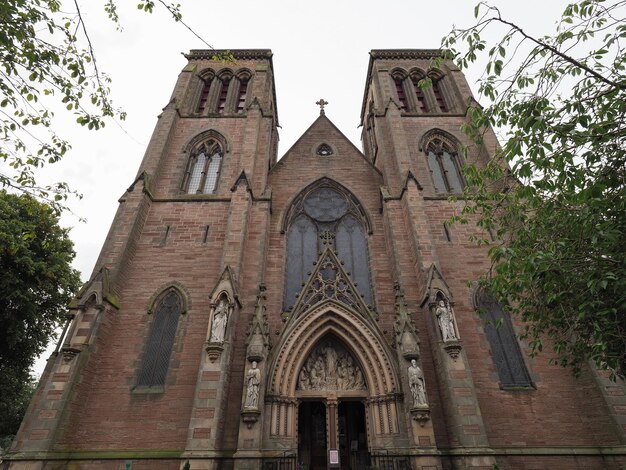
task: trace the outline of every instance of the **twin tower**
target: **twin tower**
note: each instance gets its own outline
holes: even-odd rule
[[[485,164],[498,148],[494,134],[489,132],[481,146],[471,145],[459,130],[474,99],[463,75],[451,62],[432,69],[435,50],[371,50],[361,111],[362,150],[357,149],[323,112],[285,155],[277,160],[278,118],[271,51],[236,50],[233,64],[212,61],[213,51],[192,50],[158,123],[136,176],[123,196],[92,276],[69,309],[63,337],[48,364],[4,468],[17,469],[412,469],[416,470],[477,469],[605,469],[626,466],[626,399],[623,388],[589,366],[577,380],[568,371],[549,364],[550,351],[530,359],[527,345],[516,338],[521,326],[487,293],[476,290],[472,283],[490,267],[484,248],[467,241],[478,227],[446,223],[467,201],[449,201],[464,190],[463,164]],[[418,83],[428,76],[433,86],[422,89]]]

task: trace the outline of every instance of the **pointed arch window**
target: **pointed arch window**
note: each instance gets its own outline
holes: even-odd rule
[[[343,190],[328,183],[322,183],[300,195],[293,204],[288,217],[286,274],[284,297],[284,309],[288,310],[296,302],[296,297],[306,282],[322,249],[329,244],[337,251],[337,256],[344,264],[345,270],[349,272],[366,304],[372,304],[371,281],[364,215],[355,198]]]
[[[227,75],[222,77],[221,78],[221,85],[218,100],[218,111],[217,109],[218,114],[224,114],[226,110],[227,100],[231,77]]]
[[[238,78],[239,82],[238,97],[237,102],[237,106],[236,110],[237,114],[241,114],[244,112],[248,91],[249,79],[246,75]]]
[[[411,75],[411,81],[415,95],[416,100],[417,104],[418,110],[423,113],[428,113],[429,109],[426,97],[424,92],[419,85],[420,80],[424,78],[417,75]]]
[[[203,80],[201,93],[196,112],[202,115],[207,108],[208,102],[211,86],[212,81],[212,77]]]
[[[427,159],[433,182],[436,191],[440,193],[448,193],[463,192],[464,184],[461,174],[461,166],[458,154],[453,146],[448,142],[441,138],[433,138],[428,144],[426,148]]]
[[[164,386],[179,318],[183,311],[183,302],[178,292],[173,288],[168,290],[156,300],[152,315],[152,321],[144,355],[139,373],[138,382],[138,387],[157,387]]]
[[[186,193],[191,194],[211,194],[215,193],[220,172],[223,154],[222,148],[218,142],[211,139],[197,147],[190,158],[183,187]]]
[[[407,96],[405,92],[403,84],[404,78],[398,75],[393,77],[396,89],[396,93],[400,104],[400,108],[402,112],[408,111],[408,105]]]
[[[435,98],[437,105],[441,112],[447,112],[448,110],[444,96],[444,94],[441,89],[440,80],[434,80],[433,78],[432,88]]]
[[[527,369],[509,316],[493,296],[488,292],[482,290],[477,293],[475,302],[483,320],[485,333],[489,342],[494,363],[496,367],[502,388],[532,388],[532,383]]]

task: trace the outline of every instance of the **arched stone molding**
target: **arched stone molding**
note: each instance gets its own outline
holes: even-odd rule
[[[403,80],[407,78],[408,76],[407,72],[403,69],[398,67],[395,68],[390,71],[390,76],[394,79],[398,79]]]
[[[209,129],[200,133],[193,137],[187,142],[183,148],[183,153],[187,155],[191,154],[197,146],[206,141],[213,139],[219,143],[224,153],[228,153],[230,151],[230,147],[228,139],[224,135],[217,131],[213,129]]]
[[[235,73],[236,78],[241,79],[251,80],[253,76],[253,74],[250,70],[246,68],[242,68],[242,69],[237,70],[236,75]]]
[[[415,67],[410,69],[409,74],[408,74],[411,78],[421,80],[425,78],[426,78],[426,74],[424,70],[423,70],[419,68]]]
[[[436,68],[430,68],[427,74],[433,81],[442,79],[445,75],[442,71]]]
[[[230,80],[231,79],[235,76],[234,72],[229,68],[225,68],[225,69],[220,70],[217,75],[219,79],[223,80],[226,79]]]
[[[198,77],[203,80],[212,80],[215,76],[215,72],[213,69],[209,68],[205,68],[197,74]]]
[[[371,218],[358,198],[347,188],[334,180],[327,177],[322,177],[312,182],[304,188],[301,192],[297,194],[287,203],[286,208],[282,216],[281,225],[281,233],[286,233],[290,223],[295,214],[299,213],[297,206],[303,202],[307,195],[323,187],[329,187],[345,196],[349,201],[352,207],[351,210],[352,214],[362,221],[368,234],[373,234]]]
[[[288,325],[281,341],[274,350],[274,354],[268,370],[268,379],[266,387],[266,401],[270,406],[267,412],[270,416],[272,436],[294,438],[298,396],[297,387],[299,373],[305,362],[315,347],[333,335],[352,354],[363,374],[367,389],[360,392],[366,402],[368,413],[368,419],[372,424],[373,438],[398,433],[398,401],[400,397],[400,381],[396,363],[391,359],[393,355],[377,327],[360,314],[335,302],[328,301],[320,304]],[[341,398],[341,391],[336,391],[336,397]],[[324,398],[326,392],[320,392],[320,397]]]
[[[147,303],[146,311],[147,311],[149,315],[153,313],[153,309],[157,301],[167,290],[172,289],[176,290],[182,299],[183,307],[181,314],[186,314],[191,306],[191,297],[187,289],[180,283],[176,281],[172,281],[164,284],[158,288],[155,292],[150,298]]]
[[[420,139],[418,147],[421,152],[426,152],[431,142],[437,139],[441,140],[444,144],[449,146],[451,150],[455,151],[458,154],[461,147],[460,141],[454,136],[450,133],[441,129],[437,128],[433,128],[424,133]]]

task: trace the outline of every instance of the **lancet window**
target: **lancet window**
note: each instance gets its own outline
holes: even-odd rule
[[[212,194],[216,192],[223,156],[223,151],[221,146],[215,139],[209,139],[195,148],[190,157],[183,184],[184,191],[189,194]]]
[[[481,291],[476,294],[476,306],[483,320],[485,333],[489,342],[494,363],[500,379],[500,383],[503,388],[520,387],[528,388],[533,386],[528,372],[509,316],[493,296],[489,292]]]
[[[144,355],[139,373],[138,382],[138,387],[152,387],[164,385],[167,373],[179,318],[183,310],[183,302],[178,292],[171,288],[158,298],[152,311],[152,320]]]
[[[437,112],[445,113],[450,111],[451,96],[447,96],[446,88],[442,85],[445,76],[440,70],[430,70],[427,76],[424,71],[415,68],[407,72],[402,69],[395,69],[391,73],[397,98],[402,112],[423,114]],[[421,89],[420,82],[427,78],[431,81],[431,86]]]
[[[464,185],[463,179],[461,175],[461,163],[459,159],[458,153],[453,145],[445,139],[438,137],[430,139],[427,145],[425,151],[427,155],[427,159],[433,182],[436,191],[440,193],[447,193],[462,192]]]
[[[321,251],[327,246],[336,251],[345,271],[349,272],[352,279],[366,304],[372,304],[372,296],[366,235],[367,222],[363,212],[355,198],[345,190],[329,182],[325,182],[305,191],[293,203],[288,216],[286,277],[284,299],[285,311],[295,303],[297,295],[307,280]]]
[[[202,84],[202,88],[198,105],[196,112],[199,114],[203,114],[207,108],[208,102],[212,81],[212,77],[204,79]]]
[[[201,115],[226,114],[224,115],[241,114],[245,113],[245,108],[249,93],[252,76],[251,72],[246,69],[242,69],[234,73],[229,69],[221,70],[217,76],[214,71],[210,69],[206,69],[201,72],[199,76],[200,83],[199,88],[199,93],[195,107],[195,113]]]

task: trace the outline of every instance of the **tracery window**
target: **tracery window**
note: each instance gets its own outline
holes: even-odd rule
[[[436,191],[441,193],[458,192],[462,192],[464,185],[461,173],[461,165],[458,154],[451,144],[444,139],[436,137],[430,140],[426,148],[427,159],[433,182]]]
[[[305,191],[294,201],[288,216],[286,279],[284,297],[284,307],[286,311],[295,303],[297,295],[308,278],[321,251],[329,244],[337,253],[338,258],[343,262],[344,268],[350,275],[365,303],[372,304],[372,298],[368,251],[366,236],[366,223],[363,211],[354,197],[346,191],[326,180]]]
[[[332,156],[334,152],[333,151],[331,147],[328,144],[324,143],[320,145],[319,145],[316,151],[316,155],[325,157],[328,156]]]
[[[213,139],[211,139],[196,147],[190,158],[183,185],[184,191],[188,194],[212,194],[216,191],[223,155],[223,151],[219,143]]]
[[[493,296],[489,293],[482,290],[476,293],[475,303],[483,320],[485,333],[489,342],[494,363],[500,379],[500,383],[503,388],[520,387],[529,388],[533,386],[527,369],[509,316]]]
[[[178,292],[174,289],[170,288],[154,302],[156,306],[151,314],[152,321],[144,355],[138,377],[138,386],[147,387],[164,386],[179,318],[183,311],[183,302]]]

